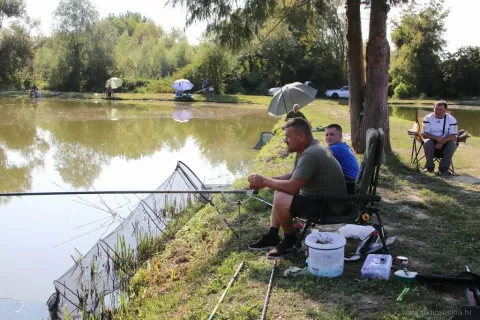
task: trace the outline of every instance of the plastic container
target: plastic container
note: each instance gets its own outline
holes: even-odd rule
[[[392,263],[392,259],[391,255],[373,254],[369,254],[367,257],[361,270],[362,278],[380,279],[387,280],[389,279],[391,270]]]
[[[308,269],[310,273],[316,276],[333,278],[343,275],[344,265],[344,248],[346,244],[346,240],[343,235],[329,232],[323,232],[313,231],[306,237],[305,242],[307,248],[308,260],[307,258]]]
[[[346,224],[345,226],[341,227],[338,231],[339,233],[343,235],[347,238],[354,238],[362,240],[362,241],[367,237],[375,230],[374,227],[370,226],[366,226],[350,224]]]

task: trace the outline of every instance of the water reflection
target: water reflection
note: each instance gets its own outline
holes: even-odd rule
[[[477,125],[480,121],[480,109],[455,109],[449,108],[453,115],[456,119],[458,124],[459,129],[464,129],[468,131],[471,135],[476,136],[480,136],[480,127]],[[390,107],[390,115],[396,117],[414,122],[416,121],[417,109],[409,107],[400,107]],[[434,112],[433,111],[433,107],[421,107],[420,109]]]
[[[175,105],[175,110],[172,114],[172,118],[176,121],[181,123],[186,122],[188,122],[192,117],[193,119],[193,114],[192,109],[194,108],[190,105],[185,106],[181,105]]]
[[[0,100],[0,192],[57,191],[61,190],[54,183],[66,189],[141,190],[158,187],[170,174],[178,160],[184,161],[206,183],[222,183],[230,181],[234,175],[241,174],[247,169],[257,151],[252,149],[260,132],[270,130],[277,119],[269,117],[263,108],[199,104],[193,106],[168,104],[163,105],[77,102],[34,99],[36,100]],[[109,214],[79,203],[76,197],[25,197],[11,199],[1,198],[0,215],[3,230],[0,234],[0,250],[2,254],[2,272],[0,276],[0,297],[8,297],[31,302],[40,301],[43,306],[52,290],[52,283],[71,266],[71,255],[77,251],[85,253],[106,232],[116,226],[109,226],[95,231],[99,224],[89,224],[109,216]],[[87,201],[104,208],[105,203],[125,217],[139,198],[112,197],[84,197]],[[176,122],[171,114],[177,110],[187,110],[193,116],[186,122]],[[84,233],[89,234],[64,244],[57,245]],[[10,274],[23,274],[22,279],[12,278]],[[223,175],[228,181],[213,180]]]
[[[261,115],[261,110],[246,112],[237,107],[202,106],[194,108],[190,105],[161,106],[141,105],[98,105],[82,102],[70,102],[42,101],[37,109],[27,102],[10,101],[1,103],[0,143],[0,169],[8,179],[0,180],[0,191],[29,191],[31,183],[31,171],[42,166],[45,155],[51,148],[56,169],[64,181],[74,188],[88,188],[101,173],[102,167],[108,166],[112,158],[117,157],[127,160],[135,160],[149,156],[164,149],[174,153],[184,147],[188,138],[193,138],[206,159],[213,165],[225,163],[229,171],[235,174],[241,172],[244,163],[240,160],[252,155],[251,147],[255,142],[258,132],[269,128],[275,120]],[[20,164],[12,160],[12,152],[17,153],[17,158],[21,158]]]
[[[38,134],[35,122],[37,111],[36,104],[32,104],[27,101],[18,102],[12,101],[6,107],[1,108],[0,117],[0,192],[11,191],[20,192],[27,191],[31,188],[32,178],[31,171],[37,169],[43,166],[43,156],[48,151],[49,147],[44,138]],[[0,198],[0,203],[5,203],[10,200],[7,198]]]

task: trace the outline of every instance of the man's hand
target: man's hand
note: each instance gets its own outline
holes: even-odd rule
[[[443,145],[443,143],[439,142],[438,141],[435,145],[435,149],[439,150],[442,149]]]
[[[252,174],[248,176],[249,188],[252,189],[256,190],[261,189],[265,187],[265,179],[262,175],[256,174]]]
[[[445,143],[445,139],[442,137],[437,137],[436,141],[441,144],[443,145]]]

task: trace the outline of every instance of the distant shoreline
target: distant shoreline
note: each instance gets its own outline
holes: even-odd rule
[[[29,99],[49,99],[53,98],[64,99],[71,99],[97,101],[140,102],[154,102],[158,101],[171,102],[188,102],[231,103],[254,104],[259,104],[268,106],[273,96],[261,95],[239,95],[219,94],[206,97],[202,94],[195,94],[192,101],[175,100],[174,93],[116,93],[119,98],[111,99],[105,98],[103,94],[87,92],[83,93],[77,92],[64,92],[40,91],[41,97]],[[389,99],[388,106],[409,107],[415,108],[420,107],[433,106],[435,99],[419,99],[405,100]],[[446,99],[449,104],[452,108],[464,107],[475,109],[480,106],[480,100],[452,100]],[[5,98],[29,98],[29,90],[23,90],[21,91],[10,91],[0,92],[0,99]],[[327,99],[317,97],[316,101],[318,100],[323,101],[327,100],[335,104],[348,105],[348,99]]]

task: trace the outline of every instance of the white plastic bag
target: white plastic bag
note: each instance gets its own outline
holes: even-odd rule
[[[364,226],[351,224],[347,224],[339,229],[339,233],[345,236],[345,238],[351,238],[358,239],[362,240],[369,236],[375,229],[371,226]]]

